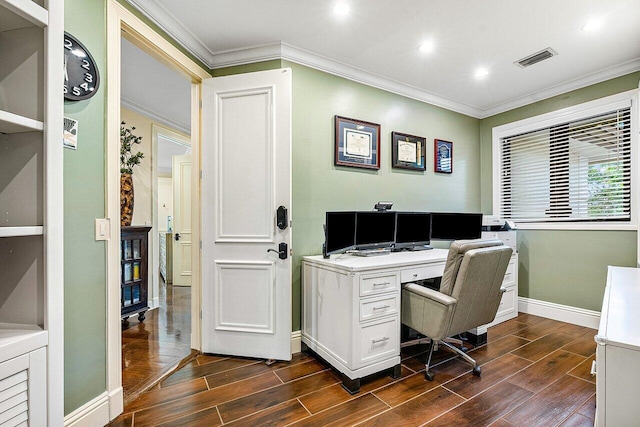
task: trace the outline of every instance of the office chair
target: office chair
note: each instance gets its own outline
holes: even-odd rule
[[[402,323],[431,339],[426,365],[425,376],[430,382],[435,376],[429,369],[434,348],[441,344],[455,352],[472,365],[474,375],[479,376],[481,371],[475,360],[462,351],[443,340],[494,320],[503,294],[506,290],[501,286],[513,250],[498,240],[462,240],[453,242],[449,250],[439,292],[410,282],[402,287]]]

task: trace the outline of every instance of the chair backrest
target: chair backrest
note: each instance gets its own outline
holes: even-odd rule
[[[450,248],[440,289],[441,292],[456,298],[457,302],[447,336],[454,335],[484,324],[490,323],[495,317],[502,296],[501,287],[508,264],[513,251],[499,240],[475,240],[471,241],[454,241]]]

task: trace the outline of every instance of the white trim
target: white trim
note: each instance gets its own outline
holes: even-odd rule
[[[640,114],[638,88],[535,116],[498,126],[492,128],[492,213],[496,216],[500,216],[500,195],[501,151],[500,142],[502,138],[543,128],[614,110],[620,108],[631,107],[631,189],[636,188],[639,182],[638,153],[640,122],[638,118]],[[638,225],[640,197],[638,197],[637,191],[631,191],[631,220],[618,223],[614,222],[587,221],[567,222],[547,222],[517,223],[519,229],[525,230],[529,229],[568,230],[637,230]]]
[[[197,58],[211,68],[211,64],[213,61],[213,52],[207,48],[205,44],[190,31],[174,18],[172,14],[154,0],[126,0],[133,6],[149,19],[183,46],[188,51]]]
[[[530,314],[577,325],[592,328],[598,330],[600,318],[600,312],[559,304],[538,300],[522,297],[518,297],[518,312]]]
[[[301,330],[296,330],[298,331],[293,331],[291,335],[291,353],[293,354],[301,352],[302,334]]]
[[[482,109],[482,113],[478,118],[486,118],[527,105],[575,90],[599,83],[629,74],[640,70],[640,59],[636,59],[631,61],[591,74],[572,80],[553,86],[544,90],[530,93],[523,96]]]
[[[153,0],[127,0],[137,9],[177,41],[188,51],[212,69],[241,65],[275,59],[284,59],[394,93],[474,117],[481,119],[588,86],[628,74],[640,70],[640,60],[636,59],[584,76],[558,84],[540,91],[535,91],[488,107],[474,106],[454,101],[415,87],[401,83],[319,55],[285,43],[279,43],[218,52],[212,52],[205,44],[163,7]]]
[[[186,134],[190,134],[190,130],[172,119],[161,115],[123,96],[121,96],[121,103],[122,107],[126,108],[144,116],[145,116],[162,125],[173,128],[182,132]]]
[[[109,395],[105,392],[88,402],[68,415],[64,417],[64,427],[94,427],[108,424],[110,420],[109,415]]]

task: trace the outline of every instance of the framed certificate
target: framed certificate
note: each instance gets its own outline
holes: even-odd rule
[[[380,131],[380,125],[373,123],[348,118],[339,116],[335,116],[335,151],[334,164],[338,166],[346,166],[373,169],[380,169],[380,143],[379,139]]]
[[[436,139],[434,141],[434,171],[440,173],[452,173],[453,160],[452,149],[453,142]]]
[[[392,167],[406,169],[424,171],[426,170],[425,154],[426,142],[426,138],[397,132],[392,132]]]

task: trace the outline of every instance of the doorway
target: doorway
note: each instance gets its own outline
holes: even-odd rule
[[[132,226],[150,226],[146,274],[148,309],[146,316],[125,318],[122,323],[122,383],[125,403],[154,384],[176,367],[191,354],[190,338],[191,330],[191,293],[189,287],[177,287],[184,282],[167,275],[173,271],[172,249],[174,243],[172,225],[174,215],[189,209],[180,205],[180,198],[174,199],[172,183],[176,181],[172,169],[173,159],[190,152],[190,112],[191,82],[183,75],[152,57],[123,36],[121,42],[121,124],[142,139],[134,148],[143,153],[141,164],[133,167],[134,204]],[[190,259],[180,261],[190,265]]]
[[[122,36],[153,58],[185,77],[189,88],[189,102],[188,111],[192,150],[198,154],[199,140],[199,122],[198,107],[200,96],[200,84],[203,79],[210,77],[208,72],[169,43],[143,22],[115,0],[110,0],[107,5],[107,41],[109,86],[107,114],[107,188],[106,193],[107,217],[111,219],[110,235],[113,236],[107,242],[107,313],[107,393],[109,408],[109,418],[113,418],[123,411],[124,399],[122,384],[122,332],[120,310],[120,269],[119,252],[120,218],[119,187],[120,180],[119,161],[119,132],[121,119],[120,114],[122,101],[121,94],[126,96],[127,92],[121,90],[122,65],[120,60]],[[193,283],[191,290],[191,335],[184,339],[190,343],[190,347],[199,351],[200,319],[193,313],[199,313],[200,302],[199,259],[195,254],[192,259]],[[192,203],[192,212],[199,212],[199,194],[195,193]],[[199,228],[197,218],[194,222],[193,233],[195,239],[199,239]],[[198,170],[199,159],[197,154],[193,158],[194,165],[193,170]]]

